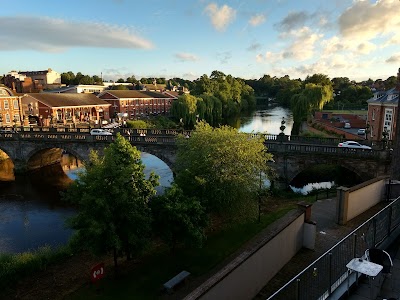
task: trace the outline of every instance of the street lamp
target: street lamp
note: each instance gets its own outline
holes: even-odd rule
[[[286,123],[285,120],[285,119],[286,118],[282,117],[281,125],[279,129],[281,130],[280,134],[278,135],[284,135],[284,131],[286,127],[284,124]]]
[[[388,138],[389,134],[387,130],[387,127],[385,126],[383,131],[382,134],[383,150],[385,150],[387,146]]]
[[[368,140],[368,135],[370,132],[370,125],[369,120],[366,125],[365,135],[367,142]]]

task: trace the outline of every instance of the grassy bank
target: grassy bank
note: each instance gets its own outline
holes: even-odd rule
[[[297,197],[297,198],[272,204],[270,208],[275,207],[274,211],[270,211],[262,216],[260,223],[253,221],[242,224],[238,224],[210,235],[203,248],[197,249],[180,249],[173,253],[163,247],[152,253],[138,263],[127,273],[116,280],[112,277],[112,272],[108,271],[111,275],[106,278],[100,283],[100,287],[88,284],[67,297],[67,299],[152,299],[161,297],[161,285],[183,270],[188,270],[191,274],[191,281],[201,278],[205,276],[228,257],[234,253],[248,241],[272,223],[283,216],[289,211],[296,208],[296,203],[300,200],[312,201],[312,197]]]

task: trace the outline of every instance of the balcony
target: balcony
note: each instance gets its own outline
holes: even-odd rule
[[[386,299],[400,299],[400,197],[395,199],[383,201],[344,226],[337,225],[334,219],[330,219],[336,209],[336,201],[328,199],[313,205],[313,217],[320,225],[314,252],[307,250],[300,251],[262,290],[255,299],[277,300],[282,299],[295,299],[299,300],[348,299],[356,300],[371,299],[381,300]],[[384,278],[382,274],[378,274],[373,280],[368,280],[365,275],[360,275],[355,272],[349,273],[346,265],[351,259],[364,256],[365,250],[374,247],[386,250],[391,255],[393,262],[392,275]],[[281,287],[277,291],[276,286],[281,282],[288,282]],[[289,274],[297,274],[292,278]]]

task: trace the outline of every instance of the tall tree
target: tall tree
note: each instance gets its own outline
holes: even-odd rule
[[[232,218],[238,218],[255,217],[257,213],[257,193],[260,189],[260,177],[264,178],[269,171],[267,161],[271,159],[272,155],[266,152],[262,136],[252,137],[248,134],[238,132],[238,130],[228,126],[213,128],[205,122],[199,122],[190,138],[179,137],[177,142],[178,150],[176,165],[176,182],[184,191],[186,195],[199,197],[208,212],[214,212]]]
[[[170,247],[173,251],[178,244],[183,243],[188,246],[202,246],[205,236],[205,228],[207,224],[207,215],[199,200],[194,197],[188,197],[184,195],[182,190],[177,185],[173,184],[162,196],[156,197],[151,201],[151,206],[154,222],[153,224],[154,232],[158,234]]]
[[[67,201],[75,204],[79,207],[77,215],[68,220],[69,227],[75,230],[72,240],[72,244],[79,248],[86,249],[96,254],[104,254],[112,252],[114,257],[114,263],[117,270],[117,258],[120,253],[124,253],[129,260],[132,254],[137,254],[144,246],[150,236],[151,224],[151,216],[148,204],[149,198],[155,194],[155,188],[158,184],[158,178],[154,173],[150,174],[149,179],[145,178],[144,167],[140,157],[140,152],[119,134],[117,134],[115,141],[103,151],[105,156],[101,157],[95,152],[91,153],[89,162],[85,164],[86,172],[80,174],[78,179],[69,187],[63,197]]]

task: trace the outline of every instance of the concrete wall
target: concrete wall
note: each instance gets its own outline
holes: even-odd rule
[[[284,220],[280,220],[280,225],[275,225],[275,233],[264,238],[258,244],[242,253],[208,280],[187,296],[185,300],[194,299],[252,299],[273,276],[303,247],[305,212],[299,209],[294,213],[287,215]],[[274,223],[271,227],[274,227]]]
[[[340,187],[338,188],[337,197],[337,219],[339,224],[346,224],[350,220],[361,214],[381,201],[384,200],[386,189],[386,184],[389,176],[381,176],[376,178],[372,179],[350,188]]]

